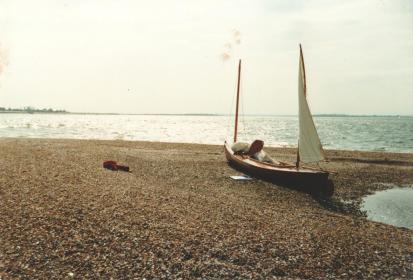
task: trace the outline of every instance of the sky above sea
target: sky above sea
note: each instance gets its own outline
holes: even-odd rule
[[[294,1],[268,0],[264,1],[222,0],[199,1],[179,0],[162,1],[94,0],[78,1],[56,0],[25,1],[19,0],[1,0],[0,5],[0,107],[20,108],[25,107],[64,109],[73,112],[156,113],[194,113],[227,114],[233,112],[238,59],[242,58],[241,109],[244,114],[296,114],[298,110],[297,102],[299,42],[303,47],[307,78],[308,98],[312,113],[375,114],[413,115],[413,0],[298,0]]]

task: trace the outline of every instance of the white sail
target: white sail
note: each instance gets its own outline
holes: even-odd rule
[[[299,114],[299,146],[298,150],[300,162],[315,162],[320,161],[325,159],[324,152],[316,129],[314,123],[307,101],[306,96],[306,88],[305,71],[303,57],[300,45],[299,77],[298,86]]]

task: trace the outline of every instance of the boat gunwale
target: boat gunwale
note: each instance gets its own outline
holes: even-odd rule
[[[242,155],[235,155],[231,148],[230,148],[228,143],[225,140],[224,147],[227,153],[231,158],[233,160],[242,165],[254,168],[264,169],[268,171],[287,172],[293,174],[329,174],[329,172],[324,170],[310,168],[301,166],[298,168],[293,165],[278,165],[259,161],[252,158],[248,156]]]

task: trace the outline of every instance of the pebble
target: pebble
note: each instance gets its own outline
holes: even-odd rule
[[[321,166],[338,172],[330,176],[335,185],[335,196],[327,201],[293,190],[256,179],[244,182],[230,180],[229,175],[241,175],[226,164],[222,146],[145,142],[78,140],[0,139],[0,278],[9,279],[97,278],[110,279],[266,279],[270,278],[349,279],[413,279],[413,256],[412,231],[369,221],[357,210],[357,203],[362,196],[383,186],[376,183],[413,183],[413,155],[341,151],[326,151],[331,161]],[[274,158],[286,161],[295,159],[295,149],[271,149],[267,152]],[[114,172],[101,168],[104,160],[112,160],[130,166],[131,172]],[[355,201],[350,208],[340,201]]]

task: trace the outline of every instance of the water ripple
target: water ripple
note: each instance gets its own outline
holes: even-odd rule
[[[227,116],[192,116],[170,115],[80,115],[58,114],[0,114],[0,137],[70,138],[75,139],[112,139],[181,142],[212,144],[222,144],[224,140],[232,138],[233,130],[233,117]],[[413,152],[413,117],[316,117],[315,121],[322,143],[326,149],[334,149],[357,150],[402,152]],[[245,116],[240,123],[239,132],[239,140],[250,142],[256,139],[263,139],[267,146],[284,147],[297,147],[298,121],[296,116]]]

